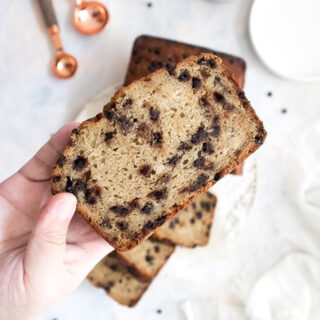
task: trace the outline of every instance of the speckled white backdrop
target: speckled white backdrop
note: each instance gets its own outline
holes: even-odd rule
[[[258,165],[258,191],[254,212],[247,220],[231,251],[224,253],[224,239],[212,239],[210,246],[213,264],[203,266],[203,273],[207,273],[210,267],[210,278],[203,278],[199,273],[199,282],[203,284],[197,288],[196,281],[174,283],[164,272],[154,288],[148,291],[138,307],[133,310],[124,309],[105,297],[104,293],[84,282],[79,289],[37,319],[43,320],[129,319],[197,319],[245,319],[249,316],[246,304],[253,285],[262,273],[279,261],[284,255],[296,249],[292,236],[286,229],[288,216],[279,209],[292,200],[287,193],[288,182],[296,173],[288,169],[292,163],[286,150],[301,152],[295,139],[320,116],[320,83],[304,84],[291,82],[278,78],[268,71],[253,52],[248,34],[247,26],[249,11],[252,0],[236,0],[225,3],[196,0],[151,0],[153,6],[148,8],[145,0],[103,0],[110,10],[111,20],[105,32],[93,37],[87,37],[75,32],[71,22],[73,0],[54,0],[65,49],[79,60],[79,71],[72,80],[57,80],[51,75],[49,67],[53,54],[53,47],[49,41],[35,1],[1,0],[0,5],[2,16],[0,22],[0,143],[1,157],[0,180],[6,178],[16,170],[62,125],[76,116],[86,102],[111,84],[121,82],[125,74],[134,38],[141,34],[151,34],[209,47],[241,56],[247,61],[246,92],[257,112],[264,121],[269,136],[263,148],[254,156]],[[192,252],[185,256],[182,249],[168,262],[170,268],[181,267],[191,270],[193,265]],[[220,289],[227,287],[235,293],[232,297],[224,295]],[[203,300],[203,292],[197,292],[208,283],[207,298]],[[203,255],[204,262],[208,251],[197,249],[197,255]],[[180,295],[171,288],[178,285],[181,289]],[[187,313],[190,308],[195,312],[194,318]],[[230,280],[224,283],[226,269]],[[223,208],[222,203],[217,210],[218,217]],[[190,299],[196,301],[191,308],[188,304]],[[157,308],[162,308],[162,314],[155,313]],[[288,109],[286,115],[281,112],[282,108]],[[267,96],[267,91],[272,91],[272,97]],[[217,221],[214,231],[220,227]],[[289,180],[284,179],[285,174],[289,175]]]

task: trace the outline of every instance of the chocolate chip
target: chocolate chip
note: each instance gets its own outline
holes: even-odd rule
[[[150,175],[151,169],[152,169],[150,165],[142,165],[139,169],[139,173],[146,177],[149,177]]]
[[[152,107],[149,109],[150,119],[153,121],[157,121],[159,117],[160,112],[156,109]]]
[[[88,164],[88,163],[87,159],[81,156],[79,156],[73,163],[73,168],[74,170],[79,171],[83,170]]]
[[[174,221],[170,221],[169,226],[169,228],[174,229],[175,227],[175,222]]]
[[[150,255],[146,255],[145,258],[146,261],[150,264],[152,264],[154,259],[154,257]]]
[[[86,189],[86,183],[80,180],[76,180],[75,185],[74,183],[73,189],[76,195],[79,192],[84,192]]]
[[[206,65],[207,63],[206,59],[203,57],[202,57],[197,60],[197,64],[202,65]]]
[[[192,80],[192,88],[197,89],[201,87],[202,83],[202,82],[199,78],[195,77],[193,77]]]
[[[122,206],[121,205],[117,205],[117,206],[110,207],[110,210],[115,213],[121,216],[127,216],[131,211],[128,207]]]
[[[179,76],[178,75],[178,80],[182,82],[186,82],[190,80],[191,76],[188,70],[187,69],[183,69],[182,71],[181,69]]]
[[[181,156],[175,155],[174,156],[168,159],[168,164],[174,166],[178,163],[177,162],[181,159]]]
[[[202,212],[196,212],[196,218],[200,220],[202,217]]]
[[[208,134],[206,130],[203,129],[205,128],[199,128],[197,132],[196,133],[192,135],[191,139],[191,143],[196,144],[205,139],[206,137],[207,139]]]
[[[192,204],[192,208],[195,209],[196,209],[196,203],[194,201]]]
[[[113,281],[108,281],[106,286],[104,288],[108,293],[110,290],[115,284]]]
[[[210,202],[205,201],[201,201],[200,205],[202,206],[200,207],[208,212],[210,211],[211,206]]]
[[[214,59],[210,58],[208,61],[208,63],[209,67],[213,69],[216,68],[216,63]]]
[[[92,204],[90,205],[96,204],[97,200],[97,197],[100,197],[100,188],[96,186],[89,189],[87,189],[85,196],[87,203]]]
[[[220,133],[220,126],[213,126],[211,133],[210,132],[211,136],[217,137],[215,136],[218,136]]]
[[[147,202],[143,207],[141,210],[141,212],[143,212],[145,214],[149,214],[153,211],[154,207],[152,203],[151,202]]]
[[[188,53],[183,53],[182,56],[183,59],[185,59],[191,55]]]
[[[209,142],[204,142],[206,143],[203,143],[202,147],[202,151],[206,153],[210,154],[214,153],[214,150],[212,146]]]
[[[211,106],[209,102],[205,96],[201,97],[199,99],[199,105],[205,107]]]
[[[221,176],[221,172],[219,172],[215,174],[214,179],[216,181],[220,180]]]
[[[239,89],[237,93],[238,96],[241,100],[246,99],[245,95],[243,91]]]
[[[123,107],[127,107],[132,105],[133,104],[133,100],[130,98],[126,99],[125,101],[122,105]]]
[[[104,141],[106,142],[112,139],[115,133],[113,132],[107,132],[105,133],[105,137]]]
[[[154,246],[154,250],[156,253],[160,252],[160,250],[159,246]]]
[[[124,231],[128,229],[128,223],[124,221],[120,221],[122,222],[117,222],[117,227],[120,229],[118,230]]]
[[[167,218],[167,216],[165,215],[158,218],[153,222],[152,221],[148,221],[142,228],[142,232],[145,233],[150,230],[152,230],[158,227],[159,227],[164,224]]]
[[[67,177],[66,186],[65,187],[65,191],[69,192],[68,191],[69,189],[72,185],[72,181],[70,177],[68,175]]]
[[[112,225],[109,219],[108,218],[104,218],[100,223],[100,226],[107,229],[112,229]]]
[[[165,64],[166,71],[167,70],[170,75],[173,75],[175,68],[175,67],[172,63],[168,62]]]
[[[54,176],[52,179],[53,182],[56,183],[60,181],[61,180],[61,176]]]
[[[190,219],[190,223],[193,224],[195,223],[195,219],[193,217]]]
[[[214,92],[213,96],[216,102],[222,104],[224,104],[226,102],[224,97],[221,93],[217,92]]]
[[[200,174],[197,179],[191,186],[184,190],[182,191],[194,192],[201,188],[201,187],[205,186],[209,178],[209,176],[204,174]]]
[[[219,83],[220,83],[221,79],[219,75],[218,77],[216,74],[215,79],[215,81]]]
[[[263,136],[259,135],[256,135],[254,139],[255,139],[255,143],[259,145],[261,145],[262,144],[264,140]]]
[[[118,267],[119,266],[115,264],[113,264],[109,266],[111,267],[109,268],[113,271],[116,271]]]
[[[61,168],[62,168],[66,161],[66,157],[63,155],[61,155],[57,161],[57,165]]]
[[[205,162],[205,158],[202,156],[200,157],[193,162],[194,166],[198,168],[200,168],[204,166]]]
[[[108,110],[105,112],[105,116],[110,122],[114,117],[114,112],[110,110]]]
[[[159,132],[154,132],[153,134],[152,132],[151,145],[153,146],[157,146],[161,145],[162,141],[162,134]]]
[[[165,199],[167,196],[167,188],[162,188],[164,189],[156,190],[148,194],[148,197],[152,197],[156,199],[157,200]]]

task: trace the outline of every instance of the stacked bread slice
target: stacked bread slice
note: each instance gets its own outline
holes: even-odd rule
[[[115,300],[121,304],[132,307],[137,303],[158,273],[165,264],[175,249],[175,245],[190,247],[206,245],[208,241],[216,204],[216,197],[208,192],[202,194],[196,201],[179,213],[175,219],[158,229],[155,235],[147,239],[133,249],[125,252],[118,252],[114,251],[101,260],[89,274],[88,278],[92,284],[103,289]],[[174,228],[169,227],[171,222],[174,223]]]

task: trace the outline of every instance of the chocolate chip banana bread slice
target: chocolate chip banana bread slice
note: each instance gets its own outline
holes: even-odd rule
[[[134,275],[141,280],[150,280],[154,278],[163,266],[167,261],[175,249],[174,245],[166,241],[157,240],[152,238],[147,239],[134,248],[128,251],[124,252],[118,252],[118,254],[128,265],[128,271]]]
[[[109,296],[121,304],[132,307],[137,303],[150,284],[150,282],[141,281],[132,275],[127,271],[127,267],[119,257],[116,252],[112,252],[99,262],[92,270],[87,277],[92,284],[98,287],[105,289]]]
[[[134,247],[216,182],[257,149],[264,141],[266,133],[262,125],[244,94],[222,63],[221,59],[211,54],[190,57],[178,63],[175,68],[161,69],[119,90],[105,107],[103,113],[81,124],[80,128],[72,133],[70,142],[65,148],[52,173],[52,193],[65,192],[74,193],[78,200],[77,210],[117,251],[125,251]]]
[[[194,202],[182,211],[172,220],[167,222],[160,228],[158,228],[154,235],[157,239],[165,239],[175,244],[182,246],[189,247],[204,246],[208,243],[216,204],[217,200],[215,196],[208,192],[204,192]]]
[[[244,85],[246,65],[244,60],[235,56],[203,47],[196,46],[167,39],[160,38],[152,36],[143,35],[136,38],[133,45],[132,52],[125,79],[124,85],[127,85],[134,81],[139,79],[163,67],[172,68],[175,64],[189,56],[204,53],[212,53],[220,57],[223,63],[232,74],[233,74],[234,78],[242,89]],[[237,175],[241,175],[243,170],[243,163],[241,163],[230,173]]]
[[[132,50],[132,53],[125,79],[125,85],[127,85],[134,81],[143,77],[163,67],[170,69],[174,68],[175,64],[192,55],[198,55],[202,53],[212,53],[221,58],[223,63],[232,74],[239,85],[242,88],[244,84],[244,80],[246,65],[245,61],[239,57],[207,48],[162,38],[145,35],[141,35],[135,39]]]

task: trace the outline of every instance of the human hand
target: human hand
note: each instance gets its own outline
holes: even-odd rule
[[[28,163],[12,176],[0,184],[0,320],[21,320],[31,318],[76,288],[98,261],[113,249],[78,215],[73,216],[76,208],[76,199],[72,194],[64,193],[51,196],[49,181],[51,171],[70,135],[71,130],[78,125],[74,123],[65,126],[55,134],[51,138]]]

